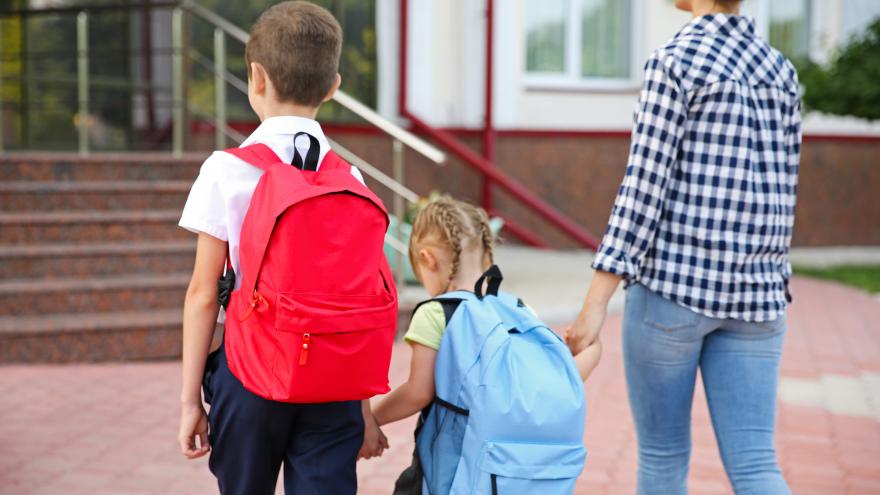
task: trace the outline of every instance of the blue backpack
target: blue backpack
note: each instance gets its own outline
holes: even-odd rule
[[[583,441],[585,418],[585,399],[583,385],[567,345],[515,297],[498,291],[503,276],[497,266],[493,266],[478,280],[474,293],[463,291],[452,292],[433,299],[445,304],[459,303],[447,318],[447,324],[437,357],[435,372],[436,397],[417,435],[417,451],[424,477],[422,493],[432,495],[461,494],[508,495],[532,494],[551,495],[572,493],[577,478],[583,469],[586,453]],[[483,283],[488,281],[486,295],[482,293]]]

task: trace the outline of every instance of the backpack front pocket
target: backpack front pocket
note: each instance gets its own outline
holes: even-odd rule
[[[327,402],[365,399],[388,391],[388,369],[397,319],[397,300],[390,294],[358,295],[279,293],[276,299],[275,310],[275,336],[278,350],[273,367],[273,373],[289,402]]]
[[[475,493],[498,495],[525,494],[558,495],[569,494],[573,492],[576,480],[585,465],[586,449],[581,444],[549,444],[502,442],[487,442],[484,446],[483,454],[480,463],[482,474]]]

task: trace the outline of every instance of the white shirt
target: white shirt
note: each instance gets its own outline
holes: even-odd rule
[[[228,243],[231,263],[236,275],[236,289],[240,286],[242,277],[240,269],[239,252],[241,227],[254,190],[262,174],[261,170],[226,152],[216,150],[204,162],[190,192],[178,225],[195,233],[205,233]],[[267,119],[239,146],[243,147],[256,143],[265,144],[275,152],[282,161],[289,163],[293,160],[295,145],[301,157],[307,156],[311,141],[305,135],[299,136],[294,144],[294,134],[305,132],[317,139],[320,149],[318,164],[322,162],[330,146],[318,122],[306,118],[291,116],[280,116]],[[352,166],[351,172],[359,181],[364,182],[361,172]]]

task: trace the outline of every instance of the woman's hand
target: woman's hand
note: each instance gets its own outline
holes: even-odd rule
[[[564,334],[565,340],[573,355],[577,356],[586,348],[597,340],[607,313],[607,306],[599,305],[592,306],[586,303],[584,307],[574,323],[566,329]]]
[[[388,439],[381,430],[372,413],[364,416],[365,426],[364,442],[358,454],[358,459],[369,459],[373,457],[378,457],[382,455],[385,449],[389,448]]]
[[[581,310],[575,322],[565,330],[565,340],[573,355],[577,356],[587,347],[597,340],[606,316],[608,303],[621,281],[622,277],[605,271],[597,270],[594,274],[589,290]]]
[[[210,445],[208,439],[209,426],[207,416],[203,407],[201,404],[185,405],[182,406],[178,438],[182,454],[189,459],[195,459],[206,455],[210,450]],[[197,444],[196,438],[200,439]]]

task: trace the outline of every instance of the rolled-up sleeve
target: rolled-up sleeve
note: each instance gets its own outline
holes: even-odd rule
[[[630,281],[638,279],[642,259],[653,243],[661,216],[670,171],[675,162],[687,114],[686,97],[669,61],[660,54],[655,52],[647,62],[645,68],[645,81],[641,91],[633,128],[630,152],[626,172],[611,212],[607,229],[592,265],[596,269],[619,275]]]

